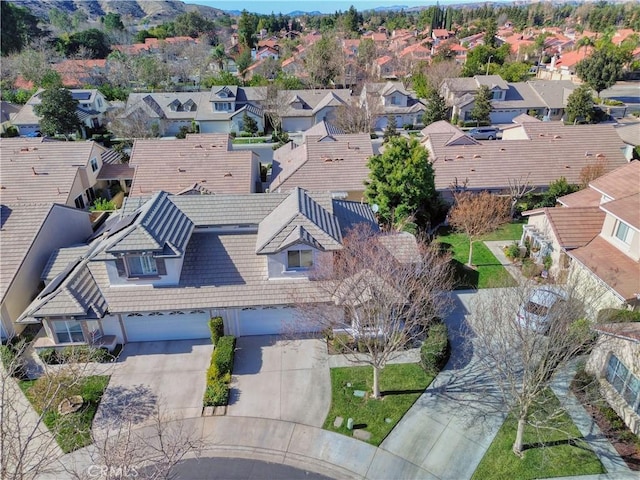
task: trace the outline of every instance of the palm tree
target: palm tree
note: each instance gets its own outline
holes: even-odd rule
[[[593,39],[588,36],[582,36],[576,43],[576,47],[578,50],[578,52],[581,47],[584,47],[585,51],[585,55],[588,47],[593,47],[594,43]]]
[[[223,44],[218,44],[212,49],[211,57],[217,66],[219,71],[224,71],[224,68],[228,59],[228,57],[226,53],[225,48]]]

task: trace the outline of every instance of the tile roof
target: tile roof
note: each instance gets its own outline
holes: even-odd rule
[[[594,329],[599,332],[617,337],[619,337],[633,341],[637,343],[640,342],[640,323],[636,322],[622,322],[620,323],[612,323],[598,324],[594,325]]]
[[[82,142],[46,141],[44,137],[35,139],[19,138],[3,138],[0,144],[0,199],[2,203],[13,202],[54,202],[67,203],[73,186],[82,167],[86,167],[93,155],[99,155],[106,149],[91,141]]]
[[[79,261],[89,250],[89,246],[85,244],[79,245],[59,249],[53,252],[49,258],[40,278],[45,281],[48,282],[52,280],[59,274],[65,270],[70,263]]]
[[[369,134],[347,134],[324,137],[314,136],[307,136],[303,145],[293,149],[289,148],[281,155],[274,155],[274,176],[270,185],[270,190],[275,191],[279,189],[287,190],[296,187],[300,187],[312,191],[354,191],[364,190],[364,183],[369,173],[367,165],[368,159],[374,154]]]
[[[552,81],[538,80],[530,80],[527,83],[537,94],[547,107],[554,109],[565,108],[567,103],[568,96],[575,90],[576,86],[573,82],[565,80],[556,80]]]
[[[312,199],[305,190],[296,187],[279,205],[260,222],[258,229],[258,235],[256,249],[256,254],[263,254],[276,253],[300,242],[310,245],[322,251],[340,250],[342,238],[337,217],[333,215],[333,212],[324,208]]]
[[[310,128],[303,132],[303,138],[310,136],[319,136],[323,137],[328,136],[345,134],[346,132],[340,128],[329,122],[322,120]]]
[[[593,189],[589,188],[585,188],[585,189],[557,198],[557,202],[561,203],[564,207],[588,207],[599,206],[602,195]]]
[[[98,180],[115,180],[126,179],[128,180],[133,179],[135,171],[133,167],[125,163],[121,164],[115,163],[103,163],[102,167],[97,177]]]
[[[636,193],[631,195],[607,202],[600,205],[600,208],[606,212],[611,214],[638,230],[640,230],[640,193]]]
[[[589,187],[613,199],[619,199],[623,197],[635,194],[640,193],[640,161],[631,161],[622,168],[617,169],[606,174],[590,182]]]
[[[143,206],[136,221],[122,234],[118,236],[117,240],[109,245],[105,252],[112,254],[121,254],[138,251],[152,251],[164,256],[179,256],[183,254],[194,226],[193,222],[170,200],[166,192],[161,191]]]
[[[504,81],[500,75],[476,75],[473,77],[476,82],[478,86],[486,86],[490,89],[497,88],[504,90],[508,88],[507,82]]]
[[[13,203],[7,204],[3,201],[0,212],[0,256],[2,264],[0,270],[0,300],[4,300],[6,294],[25,257],[30,249],[37,235],[53,207],[52,203]]]
[[[255,180],[257,176],[257,157],[249,150],[232,151],[228,134],[199,134],[189,135],[184,139],[167,140],[155,139],[137,139],[134,144],[129,165],[135,168],[130,196],[144,196],[160,190],[177,193],[197,183],[216,194],[227,193],[250,193],[255,191]]]
[[[567,249],[571,249],[584,246],[600,233],[605,217],[605,213],[597,206],[595,207],[579,207],[569,208],[563,207],[545,208],[544,211],[560,246]]]
[[[616,292],[619,297],[625,301],[637,301],[637,295],[640,291],[640,262],[633,260],[600,236],[597,236],[587,245],[568,252],[569,255],[577,260],[612,289]]]
[[[329,297],[313,282],[303,278],[267,280],[267,256],[255,254],[260,234],[251,228],[225,233],[196,230],[191,234],[184,253],[184,261],[178,285],[159,288],[147,286],[110,287],[105,262],[98,261],[104,250],[142,225],[149,215],[158,220],[173,225],[172,218],[154,207],[174,203],[184,215],[195,215],[189,220],[200,226],[249,223],[256,225],[283,202],[301,202],[299,210],[318,227],[330,229],[324,235],[341,235],[337,228],[359,219],[373,223],[373,213],[364,211],[362,205],[352,206],[343,201],[333,201],[329,194],[312,194],[298,190],[292,194],[209,196],[168,196],[162,191],[148,203],[118,232],[122,219],[115,218],[111,221],[112,235],[98,234],[79,264],[72,249],[58,254],[74,261],[57,276],[32,304],[23,317],[60,314],[62,312],[80,317],[92,317],[96,312],[108,310],[111,314],[165,310],[208,308],[243,307],[292,304],[297,302],[330,301]],[[51,259],[50,273],[58,269],[58,259]],[[238,213],[235,223],[226,219]]]
[[[445,191],[457,179],[468,179],[470,189],[503,189],[508,187],[510,178],[528,178],[533,186],[544,187],[560,177],[565,177],[569,183],[580,184],[580,175],[583,168],[594,163],[597,159],[604,158],[609,170],[628,164],[621,150],[623,143],[611,125],[592,125],[566,126],[558,122],[541,122],[537,123],[525,123],[520,126],[527,138],[519,139],[470,143],[453,145],[449,143],[456,135],[463,140],[462,132],[446,131],[442,125],[425,127],[423,143],[429,150],[435,173],[436,189]]]

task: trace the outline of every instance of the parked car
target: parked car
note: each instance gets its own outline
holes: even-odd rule
[[[493,127],[481,127],[472,129],[468,133],[468,135],[475,139],[480,140],[494,140],[498,138],[501,132],[499,128]]]
[[[567,293],[559,287],[551,286],[546,286],[533,289],[528,299],[520,307],[516,317],[516,322],[521,326],[537,333],[546,334],[549,330],[550,324],[553,319],[553,312],[557,310],[560,305],[567,301]]]

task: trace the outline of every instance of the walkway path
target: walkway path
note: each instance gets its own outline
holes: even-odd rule
[[[521,274],[521,268],[513,264],[505,255],[503,249],[504,246],[513,242],[511,241],[500,240],[496,241],[485,241],[484,243],[487,247],[500,263],[512,276],[518,283],[520,285],[527,283],[527,279]]]

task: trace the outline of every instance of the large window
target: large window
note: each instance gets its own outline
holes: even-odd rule
[[[630,229],[628,225],[621,221],[617,221],[615,232],[615,236],[620,240],[628,244],[630,243]]]
[[[137,256],[127,257],[127,260],[129,271],[130,276],[140,276],[157,275],[158,273],[157,267],[155,259],[151,256],[145,255],[147,256]]]
[[[98,169],[98,163],[97,158],[92,158],[90,161],[92,172],[96,172]]]
[[[605,378],[624,399],[631,408],[638,414],[640,414],[640,380],[628,370],[628,369],[616,356],[612,354],[608,363]]]
[[[287,252],[287,262],[288,269],[307,269],[313,267],[313,254],[312,250],[291,250]]]
[[[82,195],[77,196],[74,201],[76,208],[83,209],[85,208],[85,203]]]
[[[53,322],[54,330],[59,344],[60,343],[67,343],[84,342],[85,340],[80,322],[73,320],[68,320],[66,321],[59,321]]]

